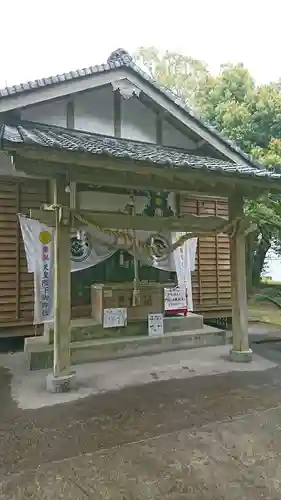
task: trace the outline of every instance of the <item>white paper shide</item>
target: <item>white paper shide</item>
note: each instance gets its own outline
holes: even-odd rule
[[[108,309],[104,309],[103,322],[103,327],[106,328],[122,327],[127,326],[127,308],[106,308]]]

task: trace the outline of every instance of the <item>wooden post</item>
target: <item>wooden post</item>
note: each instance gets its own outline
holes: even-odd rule
[[[70,291],[70,258],[67,258],[70,252],[70,243],[69,226],[64,224],[60,219],[63,213],[60,209],[55,211],[55,222],[54,261],[54,368],[53,373],[55,377],[69,375],[70,371],[70,328],[71,314]]]
[[[134,240],[133,247],[133,256],[134,272],[133,289],[132,302],[132,306],[134,307],[138,306],[140,302],[139,287],[139,272],[138,261],[136,251],[136,233],[135,228],[132,233],[133,235]],[[131,213],[134,217],[136,215],[135,198],[132,192],[131,194],[131,199],[132,203],[131,208]]]
[[[70,244],[70,220],[65,216],[63,208],[55,210],[55,227],[54,250],[54,352],[53,373],[47,377],[47,388],[53,392],[64,392],[69,390],[74,387],[75,381],[75,374],[71,372],[70,359],[71,319],[71,289]],[[52,196],[54,204],[69,206],[69,195],[65,191],[66,184],[64,179],[57,179],[52,182]]]
[[[248,331],[248,316],[247,293],[246,262],[246,238],[244,232],[237,231],[231,238],[230,246],[231,258],[231,278],[232,300],[232,320],[233,346],[230,352],[231,360],[239,362],[246,362],[252,360],[252,352],[249,348]],[[235,191],[229,199],[229,216],[230,220],[243,216],[243,196]]]
[[[113,106],[114,130],[114,136],[120,138],[122,134],[121,133],[121,95],[119,89],[118,89],[114,91],[113,96],[114,101]]]

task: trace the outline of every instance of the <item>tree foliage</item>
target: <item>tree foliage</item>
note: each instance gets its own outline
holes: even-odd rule
[[[135,56],[137,63],[146,67],[152,76],[159,84],[168,88],[177,95],[206,121],[215,127],[227,137],[235,142],[245,151],[267,167],[272,168],[281,165],[281,80],[265,85],[258,85],[247,69],[242,63],[236,64],[223,64],[218,75],[213,75],[205,63],[177,53],[167,51],[162,53],[153,47],[141,47]],[[246,210],[258,224],[258,231],[249,238],[248,244],[249,284],[258,284],[268,250],[272,247],[281,254],[281,198],[269,194],[256,201],[248,200]]]
[[[203,85],[209,74],[206,64],[200,61],[178,53],[167,51],[163,54],[154,47],[141,47],[135,56],[139,66],[144,66],[149,73],[151,77],[155,79],[159,84],[171,90],[189,106],[196,107],[196,96],[200,89]]]

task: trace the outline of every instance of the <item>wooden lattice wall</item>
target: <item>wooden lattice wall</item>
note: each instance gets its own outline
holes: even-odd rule
[[[18,180],[1,180],[0,183],[0,330],[4,327],[14,327],[32,325],[33,319],[33,307],[34,303],[33,292],[33,275],[27,272],[25,253],[17,217],[17,213],[23,213],[28,214],[29,209],[34,208],[39,208],[41,204],[48,201],[48,187],[47,182],[39,180],[30,179]]]
[[[193,296],[195,311],[203,313],[205,317],[210,317],[231,316],[231,285],[230,262],[230,251],[229,236],[222,234],[217,236],[199,237],[196,258],[196,269],[192,276]],[[227,199],[202,196],[198,195],[181,196],[180,205],[180,211],[182,215],[186,214],[207,215],[216,215],[224,217],[228,217],[228,204]]]
[[[34,300],[33,287],[33,275],[27,273],[26,260],[17,216],[18,212],[27,214],[30,208],[39,208],[41,204],[48,201],[48,182],[34,179],[6,179],[2,178],[0,182],[0,336],[9,327],[15,327],[19,333],[19,328],[32,325]],[[196,269],[193,275],[193,294],[195,310],[203,313],[205,317],[231,316],[230,252],[229,240],[226,235],[199,238],[196,261]],[[227,199],[189,195],[180,197],[180,214],[214,215],[227,216],[228,210]]]

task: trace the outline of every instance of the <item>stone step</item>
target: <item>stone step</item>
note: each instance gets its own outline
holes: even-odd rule
[[[160,337],[150,337],[146,336],[130,337],[126,337],[113,339],[91,340],[71,343],[71,363],[75,365],[88,362],[116,359],[158,353],[175,350],[183,350],[207,346],[222,345],[230,342],[229,332],[208,326],[203,326],[203,328],[192,331],[181,331],[168,333]],[[50,344],[41,340],[36,343],[33,338],[31,343],[30,339],[26,339],[25,348],[29,369],[32,370],[51,368],[53,364],[53,346]]]
[[[128,323],[127,327],[123,327],[112,329],[104,329],[103,325],[95,323],[92,318],[80,318],[71,321],[71,341],[73,342],[103,339],[111,337],[112,338],[131,337],[148,334],[148,325],[147,320],[136,321]],[[184,331],[192,331],[203,328],[203,316],[191,313],[188,313],[186,316],[164,317],[164,334],[168,333]],[[53,329],[49,327],[49,335],[50,343],[53,343]]]
[[[192,331],[204,328],[203,320],[203,316],[191,313],[189,313],[185,316],[167,317],[164,318],[164,334],[169,333],[182,331]]]

